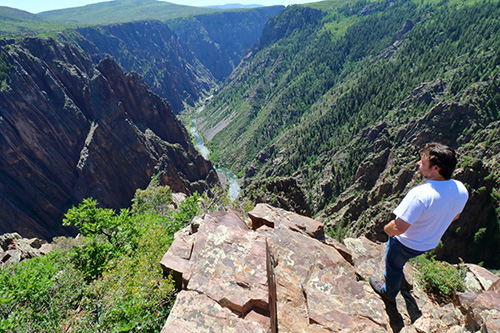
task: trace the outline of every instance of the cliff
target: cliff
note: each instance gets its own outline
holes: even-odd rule
[[[167,22],[149,20],[79,28],[59,33],[58,38],[62,41],[71,43],[90,55],[95,64],[107,56],[112,56],[125,71],[133,71],[139,73],[152,91],[169,101],[175,113],[180,112],[187,105],[193,106],[200,98],[209,94],[219,81],[223,81],[239,63],[245,52],[258,40],[266,21],[280,10],[282,6],[273,6],[242,11],[233,11],[202,15],[186,18],[171,19]]]
[[[202,96],[208,92],[214,84],[214,79],[212,75],[198,60],[191,51],[167,25],[158,21],[143,21],[81,28],[76,29],[77,34],[70,32],[61,34],[59,38],[66,42],[73,43],[87,53],[96,64],[105,57],[112,56],[125,71],[133,71],[140,74],[153,92],[167,99],[176,114],[184,108],[184,103],[192,105]]]
[[[281,6],[270,6],[244,11],[233,11],[194,16],[189,18],[171,20],[166,23],[192,51],[203,65],[208,69],[217,80],[224,81],[239,64],[249,50],[259,39],[269,19],[280,12],[285,7]]]
[[[232,210],[214,212],[193,220],[192,224],[179,232],[161,262],[165,274],[172,274],[177,280],[180,291],[162,332],[236,331],[241,332],[329,332],[336,331],[363,332],[431,332],[498,331],[500,315],[500,277],[476,265],[465,264],[467,292],[458,293],[454,304],[438,304],[424,291],[417,277],[419,273],[410,263],[405,266],[405,273],[408,283],[397,297],[396,305],[385,302],[369,287],[368,278],[372,275],[381,276],[383,272],[385,244],[372,242],[365,238],[346,238],[342,244],[323,234],[323,224],[310,218],[260,203],[249,214],[249,219],[243,219]]]
[[[161,183],[169,185],[175,191],[188,193],[205,190],[218,181],[212,165],[200,156],[190,142],[187,132],[174,115],[170,104],[151,92],[136,74],[123,72],[115,61],[105,58],[95,67],[89,58],[73,47],[50,39],[26,38],[1,41],[3,69],[6,74],[0,93],[0,135],[2,144],[0,148],[0,234],[15,231],[26,237],[38,237],[49,239],[54,236],[73,232],[61,227],[61,220],[66,210],[86,197],[93,197],[103,206],[117,208],[128,206],[136,189],[146,187],[154,175],[159,174]]]

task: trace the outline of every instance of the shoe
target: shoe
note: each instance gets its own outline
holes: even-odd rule
[[[392,298],[385,294],[382,290],[384,283],[378,280],[373,276],[370,276],[369,281],[370,284],[374,291],[383,298],[383,300],[387,301],[391,303],[395,303],[395,298]]]

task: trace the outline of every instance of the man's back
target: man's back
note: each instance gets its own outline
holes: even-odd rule
[[[468,193],[465,187],[460,181],[451,180],[429,180],[425,183],[412,189],[397,208],[393,211],[396,215],[412,226],[403,234],[396,236],[401,243],[406,246],[416,250],[423,251],[430,250],[436,246],[444,233],[454,219],[463,209],[468,198]]]

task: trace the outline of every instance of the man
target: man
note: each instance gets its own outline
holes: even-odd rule
[[[377,280],[372,276],[369,280],[371,286],[381,297],[390,302],[394,302],[400,289],[403,276],[403,267],[408,260],[436,247],[444,233],[452,222],[459,217],[468,199],[468,193],[464,185],[460,181],[450,179],[457,163],[455,151],[449,147],[438,143],[428,143],[420,152],[421,158],[418,164],[418,173],[428,180],[422,185],[412,188],[399,205],[393,212],[397,218],[385,225],[384,230],[389,236],[386,251],[385,283]]]

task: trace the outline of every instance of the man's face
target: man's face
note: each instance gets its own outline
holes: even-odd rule
[[[439,169],[435,166],[430,166],[429,158],[428,154],[426,154],[421,156],[421,158],[419,162],[417,162],[418,166],[419,166],[418,173],[422,175],[424,178],[429,179],[433,178],[435,176],[435,172]]]

